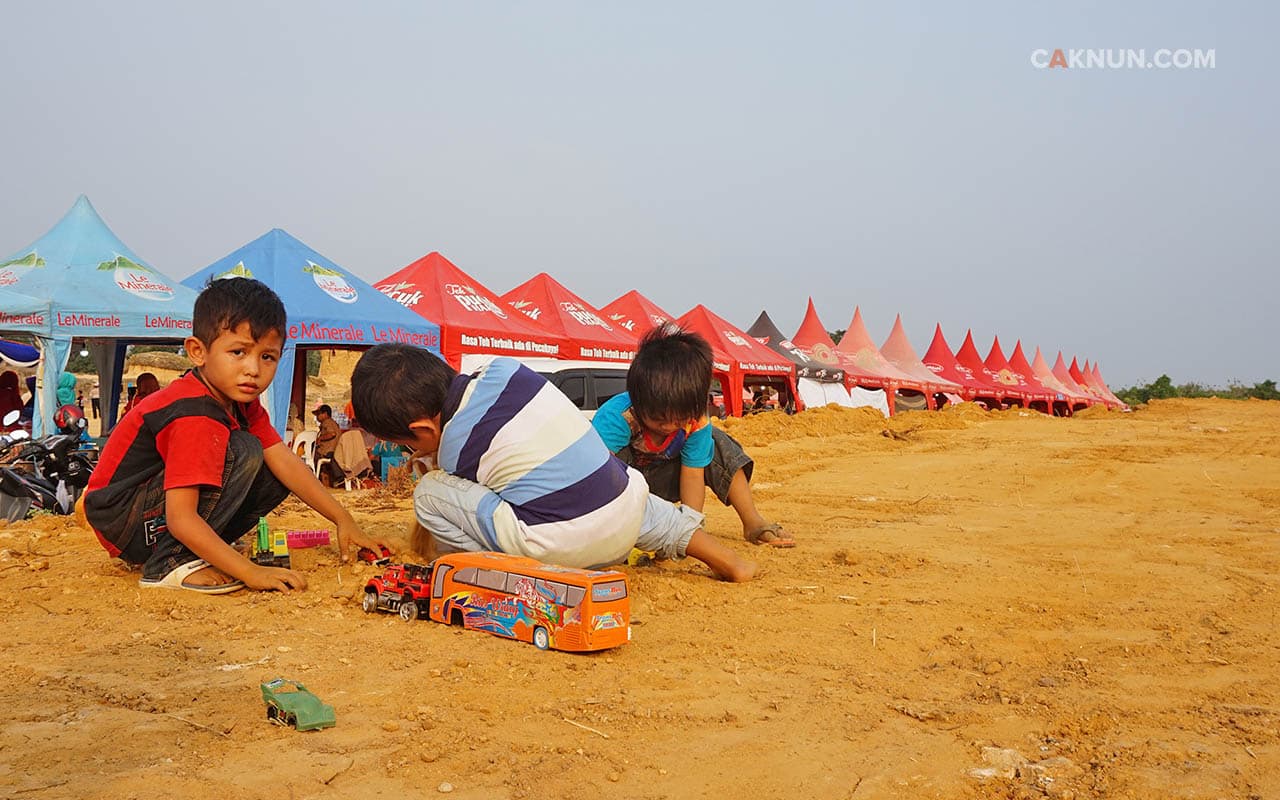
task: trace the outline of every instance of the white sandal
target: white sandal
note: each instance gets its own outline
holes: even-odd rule
[[[139,586],[143,588],[161,588],[187,590],[203,594],[216,595],[231,593],[244,588],[244,581],[236,580],[226,583],[214,585],[198,585],[185,583],[185,579],[192,574],[210,566],[207,561],[200,559],[195,559],[175,568],[162,578],[157,580],[144,578],[139,580]]]

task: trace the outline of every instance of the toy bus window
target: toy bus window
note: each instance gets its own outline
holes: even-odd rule
[[[567,595],[564,605],[571,607],[575,607],[580,605],[585,595],[585,589],[577,586],[567,586]]]
[[[462,569],[457,572],[454,578],[455,581],[462,583],[474,585],[478,585],[476,576],[477,572],[477,568],[472,567]]]
[[[517,573],[508,573],[504,590],[506,593],[517,596],[524,596],[531,595],[534,590],[534,579],[528,576]]]
[[[592,586],[592,600],[603,602],[618,600],[625,598],[627,595],[626,582],[622,580],[605,582],[596,584]]]
[[[443,596],[443,589],[445,577],[453,568],[449,565],[441,565],[435,572],[432,594],[433,598],[439,598]]]
[[[506,571],[482,569],[478,571],[476,583],[480,586],[493,590],[504,591],[507,577]]]
[[[566,600],[568,587],[561,583],[539,579],[536,583],[537,593],[546,600],[557,604],[564,605]]]

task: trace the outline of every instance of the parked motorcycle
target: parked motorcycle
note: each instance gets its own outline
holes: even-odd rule
[[[93,469],[93,462],[89,455],[79,451],[83,421],[82,416],[75,432],[62,432],[30,441],[22,430],[0,438],[0,516],[8,521],[16,521],[37,510],[66,515],[71,514],[76,501],[88,482]]]

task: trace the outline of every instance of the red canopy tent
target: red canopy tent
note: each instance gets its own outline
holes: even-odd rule
[[[1032,366],[1026,357],[1020,341],[1016,340],[1014,351],[1008,358],[1009,366],[1043,399],[1045,412],[1057,416],[1068,416],[1070,412],[1070,404],[1065,394],[1046,385],[1040,381]]]
[[[1041,383],[1048,388],[1065,397],[1071,413],[1086,407],[1095,401],[1076,386],[1073,381],[1070,385],[1060,380],[1049,367],[1038,346],[1031,364],[1033,372]]]
[[[935,333],[930,346],[923,359],[923,364],[938,376],[959,384],[962,388],[960,394],[967,400],[983,400],[989,405],[999,408],[1002,391],[987,380],[983,371],[975,371],[959,362],[946,341],[939,323],[935,329]],[[965,340],[972,347],[971,337]]]
[[[682,328],[700,334],[710,343],[713,353],[713,376],[720,379],[727,412],[734,416],[743,416],[743,392],[748,376],[763,377],[762,384],[782,381],[791,398],[797,397],[795,364],[699,304],[674,322]]]
[[[1074,394],[1083,398],[1090,405],[1101,402],[1099,398],[1085,387],[1080,385],[1071,375],[1065,363],[1062,353],[1058,351],[1056,360],[1051,370],[1053,375]]]
[[[631,333],[611,325],[603,319],[600,311],[559,283],[543,271],[500,297],[503,302],[521,312],[539,327],[550,331],[569,340],[571,347],[562,357],[578,359],[630,362],[635,356],[636,337]]]
[[[1026,407],[1049,413],[1050,397],[1044,387],[1033,387],[1028,381],[1025,375],[1014,369],[1004,355],[997,336],[995,336],[990,350],[984,362],[987,368],[994,376],[998,383],[1015,388],[1024,400]]]
[[[636,336],[641,336],[651,329],[674,319],[674,317],[635,290],[631,290],[600,309],[601,314],[611,323]]]
[[[804,318],[796,333],[789,341],[802,355],[822,368],[845,371],[846,388],[859,383],[879,388],[883,385],[879,382],[868,382],[871,376],[858,369],[854,375],[849,372],[855,368],[851,361],[838,352],[837,348],[817,314],[812,298],[810,297]]]
[[[959,383],[942,378],[927,367],[921,360],[910,343],[902,324],[901,316],[897,315],[890,334],[880,349],[881,354],[894,366],[925,383],[928,407],[933,410],[936,406],[933,394],[937,392],[961,393],[962,389]]]
[[[463,354],[479,353],[514,356],[564,357],[569,344],[564,337],[538,329],[519,314],[511,313],[495,294],[437,252],[432,252],[374,284],[374,288],[440,326],[442,357],[456,369]]]
[[[974,343],[971,330],[969,330],[961,347],[956,353],[957,362],[961,366],[969,369],[997,391],[996,399],[1002,405],[1014,403],[1020,406],[1027,402],[1027,398],[1010,371],[1003,377],[988,367],[978,352]]]

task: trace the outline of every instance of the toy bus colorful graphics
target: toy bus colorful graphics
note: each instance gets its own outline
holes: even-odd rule
[[[533,643],[537,648],[571,651],[603,650],[626,643],[630,637],[630,606],[626,576],[621,572],[585,570],[543,564],[528,558],[486,552],[449,554],[438,558],[425,567],[411,564],[393,565],[366,584],[362,607],[367,612],[384,610],[396,612],[407,621],[424,614],[435,621]]]

